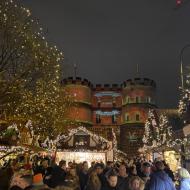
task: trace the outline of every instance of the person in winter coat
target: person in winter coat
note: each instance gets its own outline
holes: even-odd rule
[[[164,161],[163,161],[165,168],[164,170],[172,180],[174,182],[175,182],[175,178],[173,173],[168,164]]]
[[[179,180],[180,180],[179,190],[190,190],[190,175],[188,171],[184,168],[180,168],[178,171]]]
[[[115,171],[111,171],[108,175],[106,183],[103,183],[102,186],[101,190],[121,190],[120,186],[119,188],[118,185],[118,177],[116,172]]]
[[[95,170],[101,182],[101,186],[102,185],[106,184],[107,180],[104,174],[103,175],[104,165],[101,163],[96,163],[94,167]]]
[[[76,168],[72,167],[71,167],[67,175],[66,174],[65,182],[65,186],[72,188],[74,190],[80,190],[80,187],[79,178],[76,171]]]
[[[149,179],[149,177],[151,173],[151,167],[150,163],[146,162],[144,162],[143,164],[142,162],[141,170],[139,172],[138,176],[146,183]]]
[[[176,189],[172,180],[164,170],[164,165],[162,161],[158,161],[155,163],[156,171],[151,175],[150,179],[149,190],[176,190]]]
[[[118,176],[118,185],[117,185],[120,189],[125,190],[129,189],[129,178],[127,173],[126,166],[123,164],[122,163],[119,167]]]
[[[59,166],[55,165],[50,172],[46,173],[43,180],[44,184],[47,184],[49,187],[54,188],[56,187],[64,184],[64,182],[66,175],[65,166],[66,168],[66,162],[63,160],[62,159],[59,163]]]
[[[140,177],[136,176],[134,176],[130,178],[129,183],[129,189],[132,190],[144,190],[145,185],[143,181]]]
[[[95,170],[90,172],[92,173],[90,174],[86,189],[87,190],[100,190],[101,188],[101,182]]]
[[[40,165],[35,164],[34,166],[33,164],[33,171],[34,175],[40,173],[44,176],[51,170],[51,167],[49,167],[49,160],[46,158],[45,158],[42,160],[41,161]]]
[[[80,186],[81,190],[85,190],[86,188],[89,176],[88,171],[88,162],[85,161],[82,163],[82,167],[80,171],[79,170],[79,174]]]

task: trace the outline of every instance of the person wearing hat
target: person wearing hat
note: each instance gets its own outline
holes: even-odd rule
[[[148,162],[144,162],[143,164],[142,162],[141,169],[138,175],[143,181],[145,185],[145,190],[148,189],[150,179],[151,169],[151,164]]]
[[[143,164],[142,162],[141,169],[141,170],[138,175],[145,183],[150,179],[151,167],[150,163],[148,162],[144,162]]]
[[[107,181],[105,176],[103,172],[104,170],[104,165],[101,163],[96,163],[94,167],[95,168],[95,172],[96,172],[102,185],[106,183],[106,181]]]

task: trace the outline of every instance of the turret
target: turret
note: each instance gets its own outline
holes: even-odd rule
[[[78,125],[89,126],[93,125],[92,124],[92,120],[91,101],[92,91],[91,91],[93,86],[92,85],[87,79],[81,79],[80,77],[76,77],[76,79],[74,79],[71,77],[64,79],[62,81],[63,88],[66,94],[67,93],[69,95],[74,103],[71,107],[69,107],[65,114],[65,119],[72,122],[72,120],[75,124],[78,123]]]
[[[156,84],[153,80],[146,78],[137,78],[133,79],[130,79],[122,83],[122,122],[123,124],[128,123],[145,123],[147,116],[148,109],[155,107],[155,96]]]
[[[133,156],[138,154],[138,149],[143,146],[142,141],[142,139],[144,131],[144,125],[146,121],[148,114],[149,109],[154,108],[156,108],[155,99],[156,84],[153,80],[146,78],[136,78],[134,79],[130,79],[122,83],[122,119],[120,129],[120,145],[122,150],[128,154],[128,156],[133,155]]]

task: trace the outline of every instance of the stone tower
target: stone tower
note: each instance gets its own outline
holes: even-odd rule
[[[150,108],[156,108],[155,100],[155,96],[156,84],[153,80],[146,78],[137,78],[133,79],[130,79],[126,81],[122,84],[122,112],[120,130],[120,149],[128,154],[128,156],[132,156],[137,154],[138,153],[138,149],[142,146],[142,138],[144,130],[144,125],[146,121],[148,112]]]
[[[86,79],[81,79],[80,77],[76,77],[76,79],[74,79],[71,77],[67,78],[62,81],[63,89],[64,89],[66,93],[70,95],[73,102],[74,102],[72,106],[68,108],[67,112],[66,110],[65,119],[67,119],[71,124],[73,120],[74,125],[70,127],[75,127],[80,125],[85,126],[92,126],[92,112],[91,108],[92,92],[92,84]]]

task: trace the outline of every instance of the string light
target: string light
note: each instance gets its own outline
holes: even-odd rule
[[[10,122],[17,120],[18,122],[23,119],[25,122],[32,119],[35,134],[42,134],[42,138],[50,134],[53,135],[63,130],[64,126],[64,115],[65,111],[72,103],[71,98],[66,95],[60,84],[61,69],[60,65],[63,60],[63,53],[56,48],[58,47],[50,46],[45,40],[45,38],[42,33],[43,29],[38,26],[38,21],[32,18],[30,10],[26,9],[26,8],[16,4],[15,1],[9,0],[2,0],[0,3],[0,25],[1,23],[0,34],[3,40],[0,43],[1,47],[8,47],[8,49],[2,49],[7,57],[0,56],[0,62],[6,65],[6,69],[2,70],[0,77],[0,83],[1,87],[0,92],[0,96],[5,98],[0,99],[1,110],[0,111],[5,113],[6,117]]]
[[[174,139],[173,136],[172,126],[169,125],[168,118],[164,115],[160,115],[158,119],[156,119],[156,114],[155,116],[154,110],[149,110],[148,117],[148,118],[145,124],[145,130],[144,135],[142,140],[144,144],[143,148],[142,148],[144,151],[149,150],[164,150],[168,148],[173,148],[176,146],[178,146],[184,144],[186,141],[186,139]]]

